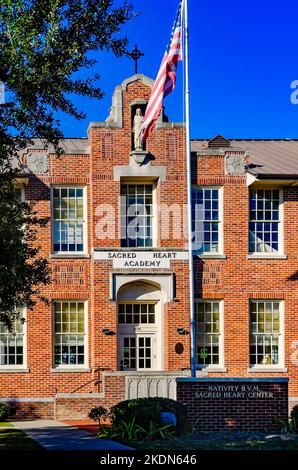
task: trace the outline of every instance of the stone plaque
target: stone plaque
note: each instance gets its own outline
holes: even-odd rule
[[[113,269],[139,269],[137,268],[146,269],[170,269],[170,261],[188,260],[188,252],[172,252],[142,251],[138,252],[130,251],[103,251],[94,253],[94,259],[97,260],[113,261]]]
[[[37,174],[47,173],[48,171],[48,154],[46,153],[33,153],[28,155],[28,167],[31,172]]]
[[[243,176],[245,173],[245,157],[242,155],[234,154],[230,154],[225,156],[225,164],[226,174],[238,176],[238,175]]]

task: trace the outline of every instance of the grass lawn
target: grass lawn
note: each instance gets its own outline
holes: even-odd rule
[[[13,427],[10,423],[6,422],[0,422],[0,451],[7,450],[11,451],[16,450],[43,450],[41,446],[31,439],[23,432]]]
[[[129,445],[140,450],[188,450],[208,451],[219,450],[251,450],[255,451],[258,450],[262,451],[267,450],[298,450],[298,439],[284,440],[277,438],[267,439],[263,438],[255,439],[251,438],[243,439],[220,439],[216,440],[212,439],[200,439],[189,436],[185,436],[183,437],[175,438],[162,441],[154,441],[130,442]]]

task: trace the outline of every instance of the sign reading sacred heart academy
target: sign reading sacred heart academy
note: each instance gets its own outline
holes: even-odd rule
[[[135,268],[152,269],[156,268],[163,269],[170,269],[170,261],[183,260],[188,260],[188,252],[178,251],[165,252],[163,251],[142,251],[138,252],[134,251],[96,251],[94,254],[94,260],[98,260],[113,261],[113,268]]]

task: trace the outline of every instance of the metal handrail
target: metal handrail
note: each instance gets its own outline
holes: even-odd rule
[[[98,387],[98,393],[101,393],[100,386],[102,384],[102,380],[101,376],[102,372],[111,370],[110,368],[106,367],[97,367],[94,371],[96,374],[97,372],[97,377],[90,380],[79,386],[79,387],[69,393],[73,394],[77,392],[86,386],[94,382]],[[56,388],[56,393],[57,395],[58,391]]]

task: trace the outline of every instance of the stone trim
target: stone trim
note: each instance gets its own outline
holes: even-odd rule
[[[275,382],[273,383],[279,382],[277,383],[289,382],[289,379],[284,377],[276,377],[278,378],[270,377],[264,377],[260,378],[256,377],[244,377],[240,378],[234,377],[235,378],[229,377],[216,377],[202,378],[184,377],[182,378],[177,378],[177,381],[182,382],[237,382]]]
[[[64,368],[51,368],[50,371],[52,373],[86,373],[90,373],[91,371],[91,369],[87,368],[81,368],[83,369],[77,368],[70,369]]]
[[[268,368],[262,367],[264,368],[249,368],[247,369],[247,373],[287,373],[289,369],[281,367],[275,368],[269,366]]]
[[[121,178],[131,178],[129,177],[137,178],[141,177],[142,178],[147,178],[152,180],[154,179],[158,179],[162,182],[166,181],[166,166],[152,166],[149,164],[140,166],[138,165],[114,166],[114,180],[119,182]]]
[[[93,399],[102,398],[104,397],[104,393],[81,393],[83,394],[77,393],[57,393],[55,396],[56,399],[62,398],[65,399],[69,398],[70,399]]]
[[[54,403],[55,399],[51,397],[47,397],[49,398],[0,398],[0,402],[15,403]]]
[[[278,254],[274,255],[257,255],[253,254],[251,255],[247,255],[247,260],[287,260],[287,255]]]

